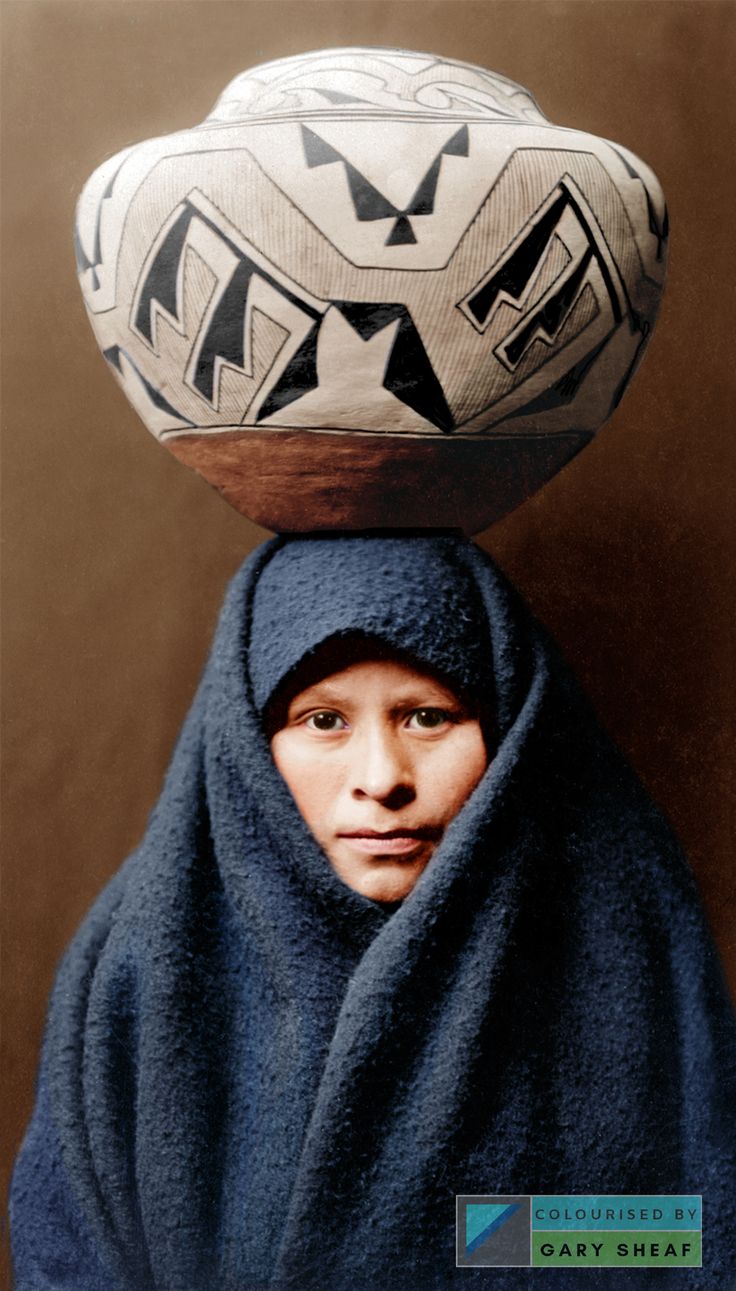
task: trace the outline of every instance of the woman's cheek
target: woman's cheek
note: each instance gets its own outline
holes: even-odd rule
[[[318,742],[307,738],[300,740],[294,740],[285,748],[274,750],[274,756],[278,769],[286,782],[305,821],[318,840],[322,843],[324,832],[333,817],[340,791],[341,777],[335,758],[325,756],[325,751]]]
[[[443,807],[443,815],[446,824],[454,816],[471,794],[486,770],[489,760],[480,725],[476,721],[465,723],[454,731],[450,740],[437,746],[432,757],[425,761],[425,787]]]

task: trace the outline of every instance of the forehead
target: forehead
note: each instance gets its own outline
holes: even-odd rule
[[[384,679],[391,678],[388,684],[394,688],[393,702],[406,702],[413,698],[417,705],[431,702],[440,705],[451,699],[470,704],[473,697],[461,692],[452,679],[436,672],[425,662],[379,638],[357,633],[330,636],[303,658],[297,666],[284,676],[269,700],[263,715],[264,728],[270,736],[283,726],[295,701],[311,692],[309,699],[328,708],[331,697],[326,692],[326,687],[343,687],[341,702],[347,702],[351,692],[358,695],[366,686],[366,678],[372,677],[375,684],[385,684]],[[333,688],[332,702],[337,703],[337,696]],[[408,695],[412,687],[416,692],[414,696]]]
[[[454,697],[455,693],[448,685],[429,671],[398,659],[374,658],[352,663],[341,669],[327,672],[309,681],[295,692],[292,688],[292,704],[306,697],[312,697],[316,699],[347,698],[354,702],[399,696],[428,695],[440,697]]]

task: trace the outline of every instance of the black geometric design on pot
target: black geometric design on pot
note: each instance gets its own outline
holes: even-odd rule
[[[398,327],[384,375],[383,386],[398,399],[445,433],[450,433],[454,428],[455,422],[418,331],[406,306],[398,303],[367,304],[362,302],[334,301],[335,306],[365,341],[393,322],[398,321]]]
[[[262,422],[319,386],[318,345],[322,325],[331,304],[364,341],[390,325],[397,324],[383,375],[383,387],[420,416],[447,434],[455,428],[454,418],[407,306],[399,302],[371,303],[340,300],[332,302],[305,299],[297,283],[289,287],[228,236],[207,211],[186,198],[162,230],[143,277],[133,311],[133,328],[150,348],[155,349],[154,320],[157,306],[181,332],[183,325],[183,295],[181,262],[192,239],[192,221],[200,221],[230,253],[226,278],[218,283],[199,333],[193,342],[187,368],[189,384],[215,408],[216,404],[218,360],[252,376],[246,365],[246,329],[249,318],[249,297],[256,278],[268,284],[274,294],[298,309],[302,327],[295,331],[293,312],[290,323],[278,317],[278,308],[269,315],[290,334],[293,353],[285,359],[272,386],[261,396],[268,380],[267,374],[251,405],[256,422]],[[256,308],[264,310],[263,301],[259,300]]]
[[[116,370],[119,374],[124,375],[121,360],[121,354],[133,370],[145,389],[147,394],[153,405],[162,411],[171,415],[181,422],[193,427],[195,423],[181,413],[173,406],[165,398],[145,377],[127,351],[116,345],[114,345],[103,351],[103,356]]]
[[[87,255],[82,244],[77,220],[74,227],[74,249],[78,275],[91,269],[91,291],[99,291],[100,283],[97,271],[102,262],[101,241],[101,226],[103,207],[103,203],[112,196],[116,179],[124,163],[125,157],[112,176],[103,193],[98,203],[95,220],[95,231],[91,260]]]
[[[455,423],[442,389],[408,309],[401,303],[371,303],[347,301],[332,301],[333,305],[363,340],[367,341],[394,322],[398,325],[386,366],[382,384],[386,390],[444,433],[451,433]],[[307,335],[267,398],[261,405],[256,418],[259,422],[297,400],[319,385],[317,350],[320,329],[325,318],[321,317]]]
[[[612,149],[620,159],[630,177],[639,181],[644,191],[647,206],[649,230],[657,241],[657,250],[656,259],[661,261],[665,244],[669,236],[669,222],[668,209],[665,203],[661,224],[658,219],[649,190],[644,181],[637,171],[630,163],[624,154],[611,145]]]
[[[180,299],[180,263],[185,252],[193,219],[201,221],[237,258],[226,283],[219,283],[220,293],[203,334],[198,338],[196,352],[190,361],[190,377],[193,388],[214,407],[216,400],[216,367],[219,360],[246,373],[245,342],[249,289],[254,278],[258,277],[305,316],[305,326],[312,326],[322,315],[298,294],[298,287],[293,292],[260,264],[250,258],[205,212],[186,199],[162,240],[149,265],[134,308],[134,329],[154,348],[153,331],[154,305],[158,305],[176,323],[181,325],[183,303]],[[316,373],[312,383],[316,386]]]
[[[317,387],[319,383],[317,371],[317,345],[319,329],[319,323],[315,323],[310,329],[299,348],[258,410],[256,418],[259,422],[272,415]]]
[[[410,217],[433,214],[437,188],[443,155],[468,157],[469,141],[467,125],[463,125],[450,137],[437,154],[408,204],[402,208],[398,207],[381,193],[346,157],[303,123],[301,129],[306,164],[311,169],[340,162],[344,166],[350,194],[356,217],[362,223],[394,217],[394,223],[385,241],[386,246],[413,244],[417,241]]]
[[[605,286],[611,309],[613,326],[619,325],[625,313],[631,312],[625,288],[609,253],[605,254],[601,233],[592,216],[584,209],[576,190],[563,178],[500,259],[458,306],[478,332],[486,331],[500,303],[510,304],[521,315],[514,327],[494,349],[494,353],[508,369],[515,370],[535,339],[552,344],[581,295],[589,268],[595,261]],[[565,245],[565,239],[560,233],[561,220],[571,211],[586,244],[580,254],[570,254],[569,262],[538,301],[524,313],[520,312],[523,301],[545,258],[553,238],[558,237]]]
[[[318,93],[329,102],[335,105],[341,105],[355,103],[366,103],[365,99],[344,92],[332,90],[328,90],[321,87],[316,87],[316,92]]]
[[[587,374],[610,339],[608,335],[602,342],[597,345],[575,364],[553,385],[525,404],[506,414],[507,419],[537,414],[554,410],[568,405],[573,402]]]

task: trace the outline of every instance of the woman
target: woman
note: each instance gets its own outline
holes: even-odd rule
[[[437,1291],[480,1278],[525,1288],[534,1274],[522,1268],[469,1273],[455,1267],[455,1194],[703,1193],[705,1221],[702,1269],[547,1270],[545,1286],[728,1288],[734,1276],[734,1025],[690,874],[669,831],[596,721],[557,653],[485,556],[462,538],[429,535],[275,539],[254,555],[231,584],[207,669],[143,843],[98,901],[65,958],[52,1001],[36,1110],[16,1169],[13,1204],[18,1291],[294,1287],[324,1291],[388,1286]]]

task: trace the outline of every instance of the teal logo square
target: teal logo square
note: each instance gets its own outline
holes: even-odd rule
[[[531,1200],[530,1196],[494,1195],[462,1195],[457,1197],[456,1248],[456,1262],[458,1267],[528,1267],[531,1263]]]

